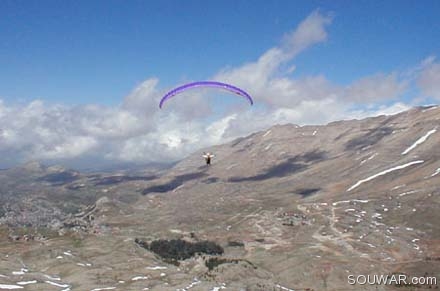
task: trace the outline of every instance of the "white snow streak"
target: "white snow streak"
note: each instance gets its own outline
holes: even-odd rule
[[[225,285],[226,284],[222,283],[222,286],[218,287],[212,287],[214,288],[209,291],[218,291],[222,289],[226,289]]]
[[[406,184],[401,184],[403,185],[399,185],[392,188],[391,190],[395,190],[406,186]]]
[[[421,144],[427,140],[429,136],[433,134],[438,130],[435,129],[431,129],[433,130],[428,131],[425,135],[418,139],[414,144],[409,147],[403,152],[402,151],[402,155],[405,155],[416,147],[420,144]]]
[[[35,280],[31,280],[33,281],[26,281],[18,282],[15,284],[22,285],[34,284],[38,282]]]
[[[13,271],[12,274],[15,275],[24,275],[27,271],[28,273],[28,270],[24,268],[23,268],[19,271]]]
[[[45,277],[51,280],[61,281],[60,280],[62,279],[59,277],[54,277],[44,274]]]
[[[362,165],[364,163],[372,159],[376,156],[378,155],[378,153],[374,153],[374,154],[370,156],[370,157],[364,160],[362,160],[360,164]]]
[[[354,199],[350,200],[345,200],[334,202],[332,204],[333,206],[337,206],[339,204],[344,203],[348,203],[353,202],[353,204],[356,204],[356,202],[363,203],[367,203],[371,200]]]
[[[434,106],[430,107],[426,109],[422,110],[422,112],[426,112],[431,110],[436,109],[439,107],[437,106]]]
[[[0,284],[0,289],[6,289],[10,290],[15,289],[21,289],[24,287],[16,285],[12,285]]]
[[[412,190],[410,191],[409,191],[402,193],[399,194],[400,197],[410,194],[416,193],[422,191],[420,190]]]
[[[440,168],[439,168],[430,176],[433,177],[437,175],[440,174]]]
[[[135,278],[134,276],[131,280],[133,281],[142,280],[146,280],[149,278],[145,276],[137,276]]]
[[[65,288],[70,286],[67,284],[61,284],[49,281],[45,281],[45,283],[55,286]]]
[[[295,291],[295,290],[279,285],[281,284],[276,284],[275,286],[280,289],[282,290],[289,291]]]
[[[167,267],[161,266],[156,266],[152,267],[146,267],[146,269],[153,270],[160,270],[167,269]]]
[[[365,200],[359,199],[354,199],[351,201],[362,203],[367,203],[371,200],[367,200],[363,199]]]
[[[262,136],[264,137],[271,133],[271,130],[270,130],[266,131],[266,133]]]
[[[184,184],[183,184],[179,186],[172,191],[174,193],[178,190],[184,187]]]
[[[393,168],[388,169],[374,175],[362,180],[360,180],[349,188],[347,189],[347,193],[348,192],[354,189],[363,183],[370,181],[380,176],[387,174],[391,172],[405,168],[409,166],[425,162],[422,160],[417,160],[403,165],[397,166]]]
[[[190,283],[187,287],[180,289],[176,289],[176,291],[187,291],[192,288],[196,285],[200,284],[202,282],[197,278],[196,277],[192,280],[194,281]]]

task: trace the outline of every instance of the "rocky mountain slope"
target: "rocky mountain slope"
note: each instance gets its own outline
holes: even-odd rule
[[[348,276],[404,273],[410,276],[434,276],[440,279],[440,198],[440,107],[419,107],[396,115],[335,122],[322,126],[283,125],[204,150],[216,154],[211,166],[204,165],[201,149],[167,170],[109,174],[85,174],[56,167],[46,168],[34,163],[19,168],[0,171],[0,224],[0,290],[19,287],[24,290],[310,290],[393,290],[400,287],[393,285],[349,285]],[[197,255],[174,264],[167,263],[156,254],[136,242],[148,243],[161,239],[182,239],[188,242],[210,241],[224,248],[223,255]],[[434,283],[417,286],[405,286],[412,289],[439,288]]]

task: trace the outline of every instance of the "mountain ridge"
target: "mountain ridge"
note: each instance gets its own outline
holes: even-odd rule
[[[436,223],[440,218],[440,150],[440,107],[412,109],[395,115],[336,122],[320,126],[279,125],[224,144],[198,150],[167,170],[130,173],[83,173],[58,167],[47,168],[33,164],[28,167],[0,171],[0,190],[3,208],[0,228],[15,241],[0,240],[0,249],[9,256],[0,263],[0,270],[14,271],[14,261],[22,260],[30,271],[19,276],[22,280],[34,278],[38,272],[58,276],[69,286],[80,290],[113,287],[117,290],[138,290],[147,287],[151,290],[219,290],[220,286],[230,290],[359,290],[347,284],[348,274],[395,274],[402,272],[412,276],[430,275],[440,277],[440,226]],[[212,241],[224,248],[224,255],[212,258],[199,256],[179,261],[179,266],[169,265],[147,248],[140,247],[135,241],[148,243],[163,239],[182,239],[189,242]],[[203,150],[216,154],[211,166],[204,165]],[[47,287],[43,279],[27,289]],[[378,290],[396,290],[399,286],[376,286]],[[38,238],[38,242],[22,240],[29,233]],[[8,277],[7,284],[18,284],[14,277]],[[53,231],[42,237],[41,228]],[[151,266],[161,266],[163,276]]]

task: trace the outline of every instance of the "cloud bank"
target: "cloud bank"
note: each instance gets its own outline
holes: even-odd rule
[[[416,86],[422,99],[427,97],[440,100],[440,64],[432,57],[427,58],[409,74],[394,72],[366,76],[346,86],[335,84],[322,75],[315,75],[298,78],[289,77],[295,68],[293,63],[297,55],[315,45],[325,42],[328,38],[327,27],[334,21],[331,15],[314,11],[298,25],[296,29],[284,36],[279,45],[269,49],[256,60],[237,67],[226,68],[213,75],[211,79],[230,83],[243,88],[251,94],[258,105],[251,108],[239,105],[234,111],[214,118],[209,116],[215,109],[202,92],[196,91],[184,98],[185,102],[168,102],[166,110],[158,110],[158,103],[163,91],[159,86],[159,80],[155,78],[146,80],[126,97],[118,107],[91,105],[69,107],[36,100],[27,104],[6,104],[0,100],[0,167],[6,167],[33,160],[39,160],[44,162],[68,164],[73,161],[81,161],[80,167],[99,167],[99,163],[140,163],[175,161],[195,150],[228,141],[237,137],[278,124],[290,123],[303,124],[322,124],[336,120],[395,113],[408,109],[411,105],[398,100],[412,87]]]

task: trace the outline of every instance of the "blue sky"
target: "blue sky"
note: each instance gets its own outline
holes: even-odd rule
[[[0,1],[0,37],[2,41],[0,48],[0,95],[6,101],[40,99],[71,104],[84,103],[117,104],[136,86],[146,79],[152,77],[160,78],[160,87],[166,88],[190,80],[207,79],[222,68],[252,61],[275,44],[300,21],[315,9],[331,13],[335,18],[328,30],[329,40],[296,57],[294,77],[312,74],[324,74],[329,79],[339,84],[346,84],[365,75],[408,68],[430,55],[438,55],[440,47],[440,1],[434,1],[178,1]]]
[[[179,159],[196,150],[282,123],[321,124],[336,120],[396,113],[414,106],[440,102],[440,1],[133,1],[40,1],[2,0],[0,4],[0,149],[2,167],[33,160],[87,167],[91,164],[142,163]],[[171,99],[164,110],[158,110],[158,101],[166,91],[185,82],[206,79],[228,82],[246,90],[253,96],[256,104],[250,109],[234,96],[209,90],[189,92],[176,101]]]

